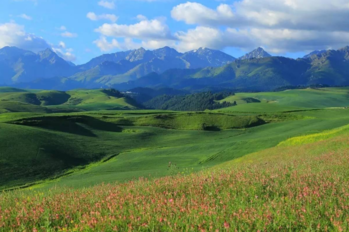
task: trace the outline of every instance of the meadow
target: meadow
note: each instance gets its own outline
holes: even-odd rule
[[[37,105],[44,110],[31,111],[19,110],[0,114],[0,171],[2,175],[0,187],[4,192],[0,194],[0,231],[216,231],[276,231],[348,231],[348,208],[345,203],[348,199],[348,171],[349,99],[346,88],[323,88],[264,93],[240,93],[223,100],[236,102],[237,106],[202,112],[181,112],[137,109],[129,110],[114,110],[101,103],[106,99],[117,100],[99,91],[92,93],[99,96],[97,101],[85,98],[86,104],[99,106],[93,109],[67,105],[71,97],[62,104],[47,103],[49,98]],[[3,89],[3,97],[13,95],[13,90],[7,92]],[[17,102],[25,104],[22,97]],[[32,91],[37,95],[42,91]]]
[[[349,197],[348,164],[348,136],[334,136],[326,140],[313,141],[305,145],[290,146],[285,144],[240,158],[203,172],[188,174],[180,174],[153,180],[141,179],[123,184],[100,185],[90,188],[77,189],[54,188],[47,191],[32,191],[4,193],[0,196],[0,230],[27,231],[237,231],[347,231],[349,227],[349,208],[346,203]]]

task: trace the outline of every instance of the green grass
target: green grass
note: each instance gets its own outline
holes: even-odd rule
[[[24,103],[20,102],[12,101],[0,101],[0,114],[4,113],[21,112],[28,112],[39,113],[43,113],[47,112],[47,109],[43,108],[43,107],[31,104]]]
[[[0,195],[0,231],[37,229],[65,231],[123,230],[178,231],[204,230],[279,231],[347,231],[349,211],[347,206],[349,183],[348,146],[349,110],[347,106],[347,88],[316,90],[296,90],[273,93],[243,93],[233,97],[229,101],[240,99],[259,99],[260,103],[239,102],[238,106],[217,111],[197,112],[178,112],[143,110],[98,110],[72,113],[16,112],[0,114],[0,190],[13,190]],[[86,91],[78,97],[86,106],[106,97],[91,91],[96,98],[89,99],[91,92]],[[25,191],[12,189],[17,187],[26,187]]]
[[[27,90],[20,89],[9,87],[0,87],[0,93],[4,93],[11,92],[11,93],[16,92],[27,92]]]
[[[91,111],[67,113],[47,113],[37,110],[30,112],[18,112],[0,114],[1,139],[0,156],[2,172],[6,170],[7,176],[0,185],[1,189],[27,184],[38,183],[34,188],[49,188],[55,185],[77,187],[89,186],[105,182],[125,181],[144,176],[158,177],[169,175],[168,162],[176,163],[179,171],[191,170],[196,171],[204,169],[260,151],[277,146],[284,141],[294,141],[291,138],[318,133],[324,133],[314,137],[327,139],[328,136],[337,135],[341,129],[336,129],[349,124],[348,110],[344,107],[347,97],[347,88],[330,88],[318,90],[295,90],[271,93],[240,93],[229,99],[236,102],[238,98],[246,100],[237,106],[216,111],[198,112],[179,112],[148,110],[98,110],[107,108],[100,105],[107,104],[109,99],[115,107],[116,102],[125,100],[121,98],[114,98],[99,90],[78,90],[65,93],[54,91],[34,91],[30,93],[40,97],[40,105],[29,105],[46,109],[41,105],[52,104],[46,107],[52,109],[56,107],[90,107]],[[70,96],[66,103],[59,105],[52,105],[64,100],[66,96]],[[258,99],[261,103],[250,103],[247,99]],[[301,98],[308,100],[300,102]],[[10,94],[4,90],[4,94]]]
[[[42,189],[35,191],[16,191],[0,195],[0,230],[18,230],[99,231],[123,231],[127,230],[138,231],[231,231],[347,231],[349,227],[348,219],[349,211],[347,205],[349,193],[348,132],[341,135],[306,144],[279,146],[259,151],[195,174],[180,174],[153,180],[141,179],[123,184],[101,185],[90,188],[75,189],[57,188],[46,191]],[[109,172],[113,171],[106,167],[102,171]],[[173,169],[173,164],[167,164],[169,169]]]
[[[320,89],[306,89],[288,90],[280,92],[243,93],[237,93],[236,96],[230,97],[221,101],[228,101],[226,102],[237,101],[238,106],[217,110],[216,111],[228,112],[226,111],[237,112],[279,112],[310,109],[321,109],[331,107],[349,107],[349,88],[322,88]],[[260,101],[260,103],[250,103],[248,104],[240,99],[255,99]]]
[[[90,139],[88,149],[94,151],[101,150],[105,151],[105,157],[114,157],[106,162],[95,163],[82,170],[78,169],[71,173],[56,180],[42,183],[34,188],[50,188],[54,186],[84,187],[103,183],[111,183],[118,181],[123,182],[144,176],[159,177],[169,175],[168,165],[169,161],[177,165],[178,171],[182,172],[202,170],[252,153],[277,146],[281,142],[293,137],[316,133],[340,127],[349,124],[348,110],[322,110],[333,117],[324,119],[313,117],[304,119],[278,122],[250,128],[218,131],[182,130],[170,130],[162,128],[138,126],[120,126],[123,132],[106,131],[102,129],[96,129],[90,130],[97,136]],[[80,141],[86,144],[88,141]]]
[[[171,129],[194,130],[215,130],[234,129],[245,128],[264,124],[265,122],[261,119],[256,116],[238,116],[223,114],[218,114],[197,112],[195,113],[187,113],[167,114],[163,114],[146,116],[127,118],[119,118],[121,117],[113,118],[108,118],[104,120],[121,125],[146,126],[150,126]]]
[[[81,111],[104,110],[129,109],[137,109],[138,107],[133,101],[127,98],[123,97],[118,98],[100,90],[76,90],[64,92],[60,91],[24,90],[4,87],[0,88],[0,113],[9,112],[42,112],[51,110],[54,111]]]

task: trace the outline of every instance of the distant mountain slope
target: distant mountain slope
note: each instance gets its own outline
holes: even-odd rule
[[[308,54],[303,57],[305,59],[312,57],[314,55],[319,55],[327,52],[327,50],[318,50],[314,51]]]
[[[24,50],[14,47],[5,47],[0,50],[0,70],[1,76],[0,83],[5,84],[10,84],[20,82],[29,82],[37,79],[54,78],[52,77],[68,76],[74,73],[74,67],[70,64],[61,58],[55,53],[52,50],[48,49],[37,54],[29,51]]]
[[[81,70],[86,70],[69,77],[74,80],[86,82],[86,81],[98,83],[106,85],[111,85],[134,80],[154,72],[161,73],[171,69],[191,69],[209,67],[219,67],[229,63],[235,60],[235,58],[220,51],[204,48],[197,49],[183,54],[178,52],[174,49],[169,47],[165,47],[151,51],[146,50],[142,48],[136,50],[125,52],[120,52],[101,56],[92,60],[86,64],[78,67]],[[102,69],[101,65],[107,62],[111,62],[116,63],[114,69],[109,71],[103,70]],[[96,65],[92,69],[92,65]]]
[[[220,51],[206,48],[199,48],[199,49],[191,51],[184,53],[182,57],[181,58],[187,62],[190,68],[194,69],[198,68],[209,67],[219,67],[227,64],[232,62],[237,59]]]
[[[0,71],[2,75],[0,79],[0,85],[27,84],[27,86],[33,86],[29,83],[37,82],[40,86],[47,84],[45,88],[50,88],[49,83],[56,83],[55,86],[61,82],[62,78],[69,78],[74,83],[73,86],[76,87],[75,81],[84,87],[108,86],[137,79],[153,72],[160,73],[164,72],[170,69],[183,69],[202,68],[211,66],[218,67],[226,64],[236,59],[222,52],[205,48],[203,48],[183,54],[178,52],[174,49],[169,47],[160,48],[152,51],[142,48],[134,50],[102,55],[93,59],[85,64],[76,66],[70,62],[64,60],[51,50],[47,49],[37,54],[14,47],[5,47],[0,50]],[[56,78],[60,81],[54,80],[46,81],[45,79]],[[66,88],[69,89],[67,85],[70,81],[65,81]]]
[[[312,85],[329,85],[333,86],[349,85],[349,47],[336,50],[321,51],[313,53],[310,57],[296,60],[283,57],[272,57],[260,47],[238,60],[222,52],[205,48],[199,49],[185,53],[180,53],[171,48],[167,47],[151,51],[141,48],[136,50],[105,55],[95,58],[85,65],[73,66],[58,56],[50,50],[46,50],[37,54],[16,48],[7,47],[0,50],[0,85],[9,85],[19,88],[69,90],[79,88],[116,88],[122,90],[126,90],[139,87],[152,87],[160,88],[167,87],[192,91],[219,89],[252,90],[271,90],[285,86]]]
[[[308,79],[309,84],[316,84],[339,85],[349,85],[349,46],[338,50],[329,50],[323,53],[311,56],[310,58],[311,68],[307,71],[306,75],[308,76],[309,80]]]
[[[170,70],[160,74],[150,74],[131,82],[115,85],[116,88],[154,87],[163,86],[187,90],[204,89],[209,87],[228,88],[238,90],[256,90],[260,91],[271,90],[284,86],[313,85],[321,84],[338,86],[343,85],[349,85],[349,46],[336,51],[332,50],[322,54],[314,55],[308,59],[297,59],[297,60],[281,57],[271,57],[256,59],[237,60],[225,66],[216,68],[212,67],[194,70]]]
[[[264,49],[260,47],[256,49],[239,58],[240,60],[251,59],[257,59],[271,57],[271,55],[264,50]]]

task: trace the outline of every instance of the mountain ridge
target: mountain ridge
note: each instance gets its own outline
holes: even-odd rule
[[[205,48],[201,48],[184,53],[177,52],[174,48],[166,47],[150,51],[143,48],[135,50],[102,55],[93,59],[84,65],[74,66],[65,61],[49,48],[37,54],[17,48],[6,47],[0,50],[0,71],[3,75],[0,81],[0,85],[10,85],[23,88],[37,88],[66,90],[76,88],[103,88],[113,87],[125,90],[140,87],[166,87],[191,90],[219,88],[227,88],[264,91],[291,85],[349,85],[349,46],[336,50],[328,50],[320,52],[314,51],[310,57],[295,59],[280,57],[274,57],[267,53],[261,47],[245,55],[245,59],[237,59],[220,51]]]
[[[239,58],[239,60],[252,59],[257,59],[271,57],[271,55],[265,51],[262,47],[258,47],[258,48],[250,52]]]

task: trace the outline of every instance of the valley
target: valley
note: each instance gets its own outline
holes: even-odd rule
[[[341,232],[349,230],[349,28],[349,0],[202,0],[198,1],[172,0],[93,0],[89,1],[47,0],[1,0],[0,9],[0,232],[109,232],[114,231],[165,232],[293,231]]]
[[[313,201],[310,192],[315,192],[326,206],[326,212],[333,213],[339,207],[344,218],[347,213],[340,203],[332,203],[339,198],[335,194],[346,195],[347,160],[349,113],[349,88],[298,88],[272,92],[212,92],[193,93],[172,89],[154,89],[140,88],[124,92],[111,89],[56,91],[22,89],[3,87],[0,91],[0,174],[0,211],[6,218],[0,217],[0,230],[10,228],[17,230],[40,228],[44,230],[53,228],[63,231],[78,229],[82,231],[109,230],[124,230],[130,225],[137,230],[152,229],[188,230],[191,225],[199,224],[204,228],[233,228],[247,230],[257,228],[276,229],[275,225],[267,223],[261,213],[270,212],[268,216],[282,228],[330,227],[334,226],[321,207]],[[311,224],[298,218],[298,213],[305,205],[317,210],[315,214],[305,210],[301,215],[312,220]],[[250,216],[254,218],[252,223],[236,217],[243,214],[245,208]],[[170,215],[176,219],[176,223],[163,223],[162,219]],[[129,216],[126,223],[124,218],[114,218],[115,211]],[[215,216],[203,217],[206,206]],[[289,191],[290,187],[299,191],[303,198]],[[272,210],[269,205],[284,209],[281,213]],[[198,107],[213,107],[197,112]],[[20,208],[29,213],[19,215]],[[198,202],[203,212],[195,207]],[[138,220],[133,220],[131,214],[137,216]],[[165,107],[176,109],[181,111],[169,110]],[[155,107],[148,110],[146,105]]]
[[[146,109],[130,97],[113,89],[91,90],[77,90],[65,92],[0,88],[0,102],[3,108],[0,116],[1,142],[1,156],[0,169],[4,174],[0,186],[1,190],[19,187],[40,188],[50,188],[54,186],[87,187],[102,183],[122,182],[147,176],[152,178],[166,176],[174,172],[196,172],[259,151],[273,147],[287,139],[332,129],[347,125],[349,121],[347,105],[349,105],[348,88],[295,89],[278,92],[219,94],[222,102],[232,102],[233,106],[199,112],[189,111],[169,111],[158,109]],[[176,164],[176,170],[169,170],[168,163]],[[5,103],[10,103],[10,108]]]

